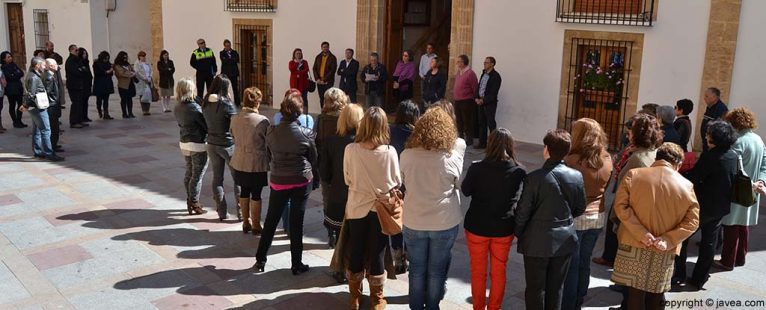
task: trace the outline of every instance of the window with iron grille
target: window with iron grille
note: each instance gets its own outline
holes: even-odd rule
[[[263,94],[263,103],[268,105],[272,103],[273,93],[272,89],[271,62],[271,48],[270,27],[263,25],[249,25],[235,24],[234,35],[234,48],[238,50],[241,56],[241,77],[240,81],[245,88],[253,86],[258,88]]]
[[[225,10],[228,11],[251,12],[276,12],[277,4],[277,0],[225,0]]]
[[[600,123],[608,137],[610,150],[618,150],[621,146],[624,124],[627,116],[626,111],[627,91],[629,87],[633,42],[594,39],[572,38],[572,47],[569,57],[569,76],[567,85],[567,102],[565,120],[565,128],[571,131],[571,125],[575,120],[586,117],[593,119]]]
[[[557,22],[572,23],[599,24],[646,26],[652,26],[656,18],[657,0],[557,0],[557,14],[556,18]]]
[[[47,10],[43,9],[34,9],[33,12],[33,16],[35,36],[35,44],[37,49],[45,49],[45,44],[49,39],[49,33],[48,14]]]

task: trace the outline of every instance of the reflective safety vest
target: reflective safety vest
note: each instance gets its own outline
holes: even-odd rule
[[[198,49],[195,49],[193,53],[195,57],[196,60],[199,60],[207,58],[213,58],[214,56],[212,49],[205,49],[207,50],[203,52]]]

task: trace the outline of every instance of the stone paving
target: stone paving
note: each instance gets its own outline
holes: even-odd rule
[[[258,238],[240,233],[240,224],[233,220],[219,222],[214,212],[201,216],[188,216],[185,209],[185,193],[181,186],[184,164],[177,146],[178,129],[171,113],[161,113],[155,104],[153,115],[130,120],[94,121],[88,129],[67,129],[63,136],[65,163],[51,163],[31,158],[30,129],[11,129],[0,137],[0,308],[5,309],[309,309],[345,309],[348,296],[346,285],[339,285],[331,278],[328,266],[333,251],[327,248],[322,218],[320,191],[313,191],[306,213],[304,262],[312,267],[311,272],[293,277],[289,270],[289,248],[285,234],[279,229],[264,273],[256,274],[251,271]],[[706,291],[671,293],[668,298],[678,301],[695,299],[766,300],[766,290],[759,283],[766,275],[764,230],[757,226],[752,233],[748,264],[731,272],[714,274]],[[441,309],[470,309],[470,274],[464,236],[462,231],[454,247],[447,293]],[[586,307],[596,309],[616,305],[621,297],[608,289],[609,270],[594,264]],[[523,309],[524,303],[523,262],[514,247],[510,256],[504,309]],[[385,292],[391,309],[407,309],[407,274],[387,283]],[[521,161],[529,168],[540,167],[542,154],[540,145],[522,144],[518,147]],[[203,203],[212,207],[209,172],[204,179]],[[482,156],[477,150],[468,150],[466,165]],[[119,103],[112,99],[112,115],[118,115]],[[235,201],[229,186],[228,201]],[[228,173],[226,183],[232,185]],[[93,108],[89,114],[96,119]],[[601,253],[600,243],[595,252]]]

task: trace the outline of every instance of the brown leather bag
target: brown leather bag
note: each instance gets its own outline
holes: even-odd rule
[[[403,226],[402,219],[403,193],[396,187],[383,194],[379,194],[374,204],[375,209],[380,223],[382,233],[390,236],[400,234]]]

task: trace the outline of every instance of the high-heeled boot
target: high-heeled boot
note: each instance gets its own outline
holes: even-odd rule
[[[348,280],[350,296],[350,309],[354,310],[358,310],[360,306],[360,301],[362,294],[363,285],[362,282],[364,279],[364,272],[352,273],[347,270],[346,272],[346,276]]]
[[[242,208],[242,227],[243,233],[247,233],[251,231],[252,230],[252,226],[250,222],[250,211],[249,198],[239,198],[239,204]]]
[[[369,283],[370,287],[371,309],[376,310],[382,310],[386,308],[387,303],[384,297],[384,292],[383,292],[386,276],[385,271],[382,275],[372,276],[373,275],[368,275],[367,279]]]
[[[262,201],[250,200],[250,216],[252,223],[252,229],[253,235],[260,235],[263,229],[260,222],[261,221]]]

